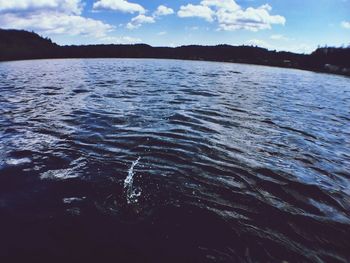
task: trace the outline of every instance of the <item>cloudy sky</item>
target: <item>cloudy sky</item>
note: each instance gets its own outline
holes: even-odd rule
[[[155,46],[175,46],[193,44],[215,45],[224,43],[233,45],[248,44],[257,45],[272,49],[292,51],[301,53],[313,51],[319,45],[339,46],[350,44],[350,0],[174,0],[170,1],[166,0],[0,0],[0,28],[8,28],[32,30],[50,38],[57,43],[61,44],[132,43],[145,43]]]

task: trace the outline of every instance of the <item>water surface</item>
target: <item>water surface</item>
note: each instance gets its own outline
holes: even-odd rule
[[[224,63],[198,62],[167,60],[97,59],[93,60],[43,60],[0,63],[0,257],[7,260],[14,259],[41,260],[45,258],[58,259],[95,260],[104,262],[215,262],[350,262],[350,79],[345,77],[294,70]]]

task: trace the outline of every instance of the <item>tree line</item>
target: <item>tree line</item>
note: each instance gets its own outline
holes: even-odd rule
[[[349,75],[350,77],[350,48],[321,47],[310,54],[298,54],[290,52],[284,52],[270,51],[264,48],[253,46],[234,46],[226,45],[208,46],[192,45],[173,48],[169,47],[153,47],[145,44],[123,45],[92,45],[70,46],[60,46],[54,43],[49,38],[44,38],[35,33],[22,30],[4,30],[0,29],[0,61],[13,60],[33,59],[56,58],[148,58],[198,60],[231,62],[295,68]]]

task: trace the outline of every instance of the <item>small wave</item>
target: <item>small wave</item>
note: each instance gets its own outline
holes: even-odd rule
[[[236,71],[228,71],[229,73],[234,74],[242,74],[242,72]]]
[[[141,195],[141,191],[140,188],[134,188],[133,184],[134,180],[134,174],[135,176],[134,169],[135,167],[139,162],[141,158],[142,157],[138,157],[138,159],[132,163],[132,164],[129,170],[128,171],[128,176],[125,178],[124,183],[124,188],[126,191],[127,204],[133,204],[138,202],[138,197],[142,196]]]
[[[62,180],[71,179],[79,177],[79,174],[77,173],[72,169],[60,169],[56,170],[50,170],[45,172],[41,174],[40,178],[43,180],[45,179],[58,180]]]
[[[51,170],[46,171],[42,173],[41,172],[40,178],[43,180],[47,179],[56,180],[61,180],[72,179],[80,177],[82,175],[82,171],[84,167],[85,167],[87,163],[84,158],[78,158],[70,163],[70,167],[65,169]]]
[[[12,158],[7,160],[6,161],[6,162],[8,165],[15,166],[31,163],[31,160],[29,158],[25,158],[17,159]]]
[[[77,88],[79,89],[74,89],[71,91],[75,94],[78,94],[87,93],[90,91],[86,89],[81,89]]]
[[[63,198],[63,200],[62,200],[64,204],[71,204],[73,203],[82,201],[86,199],[86,197],[80,197],[82,198],[75,197],[71,197],[69,198]]]

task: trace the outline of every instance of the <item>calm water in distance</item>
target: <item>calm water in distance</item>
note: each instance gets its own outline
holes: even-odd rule
[[[213,262],[350,262],[350,78],[296,70],[235,64],[168,60],[99,59],[78,60],[49,60],[5,62],[0,65],[0,258],[7,260],[73,259],[100,262]]]

